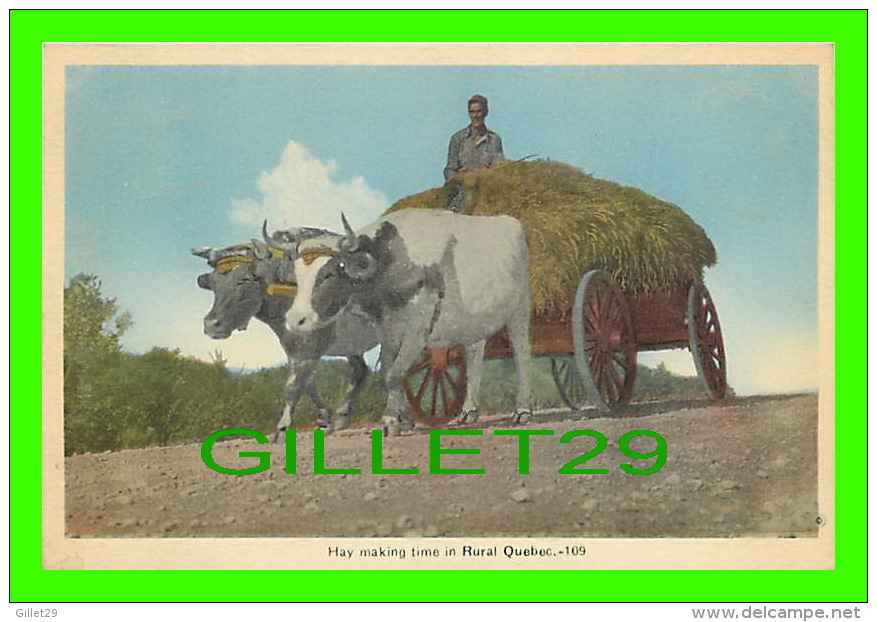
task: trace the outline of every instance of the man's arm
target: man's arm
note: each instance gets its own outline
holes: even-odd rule
[[[462,168],[459,159],[459,143],[458,132],[452,135],[449,144],[447,162],[443,172],[445,181],[449,179]]]
[[[497,164],[505,160],[502,142],[499,134],[493,132],[493,139],[489,147],[490,151],[489,155],[490,159],[490,166]]]

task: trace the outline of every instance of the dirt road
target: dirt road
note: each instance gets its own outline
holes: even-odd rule
[[[462,536],[515,535],[634,536],[815,536],[817,525],[817,396],[811,395],[734,398],[718,405],[702,400],[635,405],[619,416],[590,418],[570,411],[539,413],[522,430],[551,430],[554,434],[530,436],[529,474],[520,474],[520,439],[494,432],[512,429],[508,417],[485,417],[469,430],[482,430],[482,435],[442,436],[441,447],[479,449],[479,454],[440,454],[441,468],[485,469],[484,474],[430,474],[430,436],[426,430],[383,441],[382,466],[386,469],[418,469],[420,473],[372,473],[372,439],[367,429],[343,430],[325,438],[325,466],[330,469],[361,469],[361,473],[314,473],[314,434],[308,430],[297,433],[297,475],[284,472],[287,447],[240,439],[216,444],[212,453],[219,464],[232,469],[257,466],[258,458],[238,456],[239,452],[270,451],[271,469],[250,475],[227,475],[210,470],[201,459],[201,444],[70,456],[65,460],[67,536]],[[630,430],[648,430],[660,434],[667,443],[667,463],[653,474],[629,474],[619,467],[625,463],[645,469],[656,459],[632,460],[620,452],[619,439]],[[595,447],[595,438],[580,435],[563,444],[559,439],[570,430],[598,430],[608,440],[605,450],[576,468],[607,469],[606,473],[559,474],[560,467]],[[632,448],[646,454],[657,447],[653,438],[642,436],[632,442]]]

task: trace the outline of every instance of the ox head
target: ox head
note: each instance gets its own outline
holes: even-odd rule
[[[199,275],[197,282],[199,287],[214,292],[214,302],[210,312],[204,317],[204,332],[213,339],[224,339],[229,337],[233,331],[246,329],[250,320],[260,309],[267,295],[265,274],[266,264],[270,257],[268,250],[264,245],[251,243],[229,247],[224,249],[201,248],[191,250],[194,255],[206,259],[212,268],[212,272]]]
[[[349,307],[358,291],[368,286],[377,274],[378,261],[373,252],[373,240],[366,235],[355,235],[343,213],[342,220],[345,231],[345,236],[336,236],[328,246],[325,239],[300,240],[295,246],[281,246],[287,253],[288,260],[291,264],[292,277],[298,285],[297,295],[286,317],[286,326],[289,331],[309,332],[323,327],[333,322]]]

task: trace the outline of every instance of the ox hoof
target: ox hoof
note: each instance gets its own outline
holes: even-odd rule
[[[387,416],[382,419],[382,426],[385,437],[392,436],[399,436],[404,432],[408,432],[414,430],[414,423],[413,419],[402,417],[395,417]]]
[[[332,421],[328,420],[318,420],[315,426],[315,430],[323,430],[326,435],[328,435],[335,431],[335,427]]]
[[[527,423],[531,420],[532,414],[530,411],[516,411],[512,417],[512,421],[513,425],[522,425]]]
[[[395,417],[384,417],[382,420],[382,428],[384,437],[390,437],[399,436],[401,433],[400,421]]]
[[[332,427],[332,417],[328,412],[324,410],[319,410],[316,422],[316,427],[319,429],[328,429]]]
[[[469,410],[461,413],[453,422],[454,424],[458,425],[473,424],[478,422],[479,416],[479,410]]]

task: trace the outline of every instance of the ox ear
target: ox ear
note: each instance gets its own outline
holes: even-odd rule
[[[377,260],[370,252],[364,251],[347,254],[341,262],[341,266],[348,277],[357,281],[367,281],[373,278],[377,272],[378,264]]]
[[[197,283],[200,288],[207,290],[212,290],[212,276],[209,272],[198,276],[197,279]]]
[[[253,252],[257,259],[262,260],[266,260],[271,257],[271,253],[269,249],[267,244],[262,241],[252,238],[251,242],[253,246]]]

